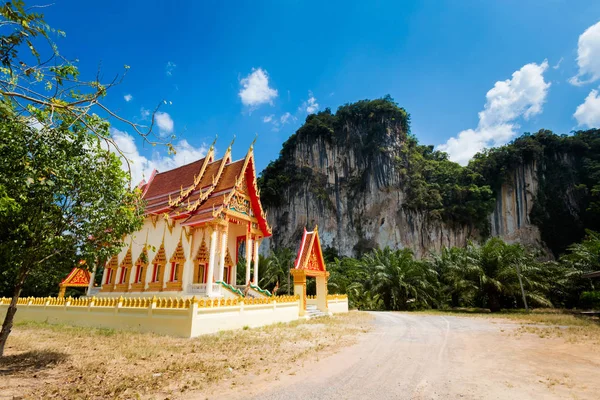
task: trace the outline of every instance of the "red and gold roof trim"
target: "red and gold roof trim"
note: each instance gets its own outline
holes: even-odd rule
[[[140,186],[147,204],[145,213],[150,216],[162,215],[167,219],[182,219],[182,226],[197,226],[216,219],[226,220],[226,215],[232,213],[236,218],[245,219],[256,224],[262,237],[270,237],[272,232],[261,204],[257,184],[252,145],[244,159],[231,162],[231,144],[222,159],[214,161],[214,150],[212,145],[205,158],[166,172],[153,174],[149,182]]]

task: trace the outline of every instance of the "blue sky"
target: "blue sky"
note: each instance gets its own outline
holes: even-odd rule
[[[234,158],[242,158],[257,133],[256,161],[259,171],[278,155],[282,143],[304,122],[307,112],[389,94],[412,115],[412,131],[423,144],[432,144],[448,151],[452,158],[463,163],[480,147],[507,142],[518,133],[546,128],[559,133],[600,125],[600,99],[595,91],[600,83],[600,11],[599,1],[440,1],[360,1],[189,2],[119,1],[87,2],[58,0],[44,11],[49,24],[68,33],[58,44],[64,57],[79,59],[83,76],[94,76],[99,65],[106,79],[121,71],[124,64],[132,66],[124,82],[109,93],[108,105],[123,116],[143,123],[143,110],[150,110],[166,99],[161,109],[162,131],[177,134],[178,156],[169,158],[164,150],[146,146],[125,126],[114,123],[115,133],[135,164],[135,179],[155,166],[162,170],[194,160],[218,134],[217,148],[221,155],[235,134]]]

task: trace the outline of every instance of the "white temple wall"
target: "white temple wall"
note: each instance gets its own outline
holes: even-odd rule
[[[18,311],[15,315],[15,322],[27,321],[42,322],[53,324],[65,324],[77,326],[125,330],[143,332],[149,332],[180,337],[194,337],[226,330],[241,329],[245,327],[258,327],[276,323],[295,321],[299,318],[298,300],[291,302],[260,304],[240,304],[232,306],[214,307],[200,307],[193,305],[187,308],[123,307],[119,305],[112,307],[97,307],[93,305],[83,306],[73,306],[67,303],[63,305],[25,304],[18,305]],[[4,317],[9,304],[0,304],[0,319]]]

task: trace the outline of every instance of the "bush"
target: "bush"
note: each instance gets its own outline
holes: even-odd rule
[[[580,308],[585,309],[596,309],[596,310],[600,309],[600,291],[589,291],[581,293],[579,304]]]

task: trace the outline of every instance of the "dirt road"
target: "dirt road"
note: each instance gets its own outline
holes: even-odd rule
[[[508,321],[446,316],[397,313],[374,313],[376,328],[363,336],[357,344],[288,375],[280,376],[276,382],[259,383],[245,388],[245,398],[270,399],[486,399],[597,399],[600,392],[600,352],[554,339],[543,339],[533,335],[514,335],[518,325]]]

